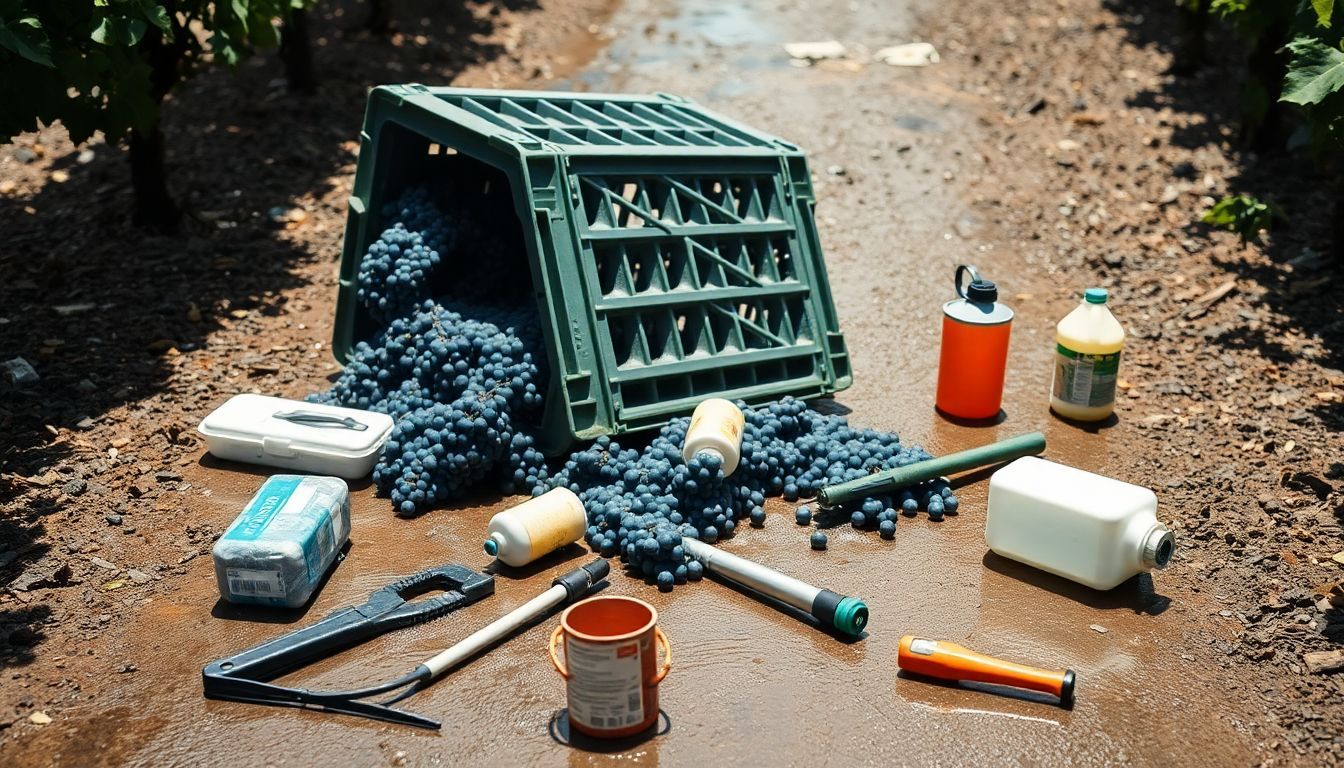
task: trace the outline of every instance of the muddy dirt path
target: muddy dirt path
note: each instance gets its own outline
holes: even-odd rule
[[[267,473],[218,464],[189,444],[137,459],[131,510],[151,504],[137,535],[87,534],[67,544],[86,597],[61,603],[39,582],[18,602],[57,604],[61,622],[1,688],[32,702],[0,736],[5,761],[23,765],[311,764],[320,760],[359,765],[1016,764],[1245,764],[1282,751],[1258,694],[1269,679],[1227,662],[1221,646],[1235,635],[1217,618],[1226,589],[1199,585],[1184,551],[1174,567],[1100,595],[987,555],[983,540],[984,474],[962,481],[962,514],[939,523],[902,519],[894,542],[845,527],[833,529],[829,552],[812,552],[787,503],[771,500],[764,530],[748,529],[723,546],[817,583],[867,599],[873,630],[861,643],[843,643],[749,597],[707,580],[663,594],[617,572],[606,591],[642,597],[657,606],[677,661],[661,692],[667,732],[604,752],[570,749],[551,737],[550,722],[564,705],[564,686],[544,658],[549,618],[409,700],[407,708],[445,720],[442,732],[426,732],[343,717],[204,701],[198,675],[203,664],[357,601],[394,578],[442,561],[484,566],[479,531],[509,499],[399,521],[369,487],[354,487],[354,541],[346,558],[309,608],[265,622],[217,601],[208,548]],[[1086,265],[1045,269],[1000,212],[976,202],[1010,171],[990,168],[987,151],[1001,106],[989,89],[966,88],[974,64],[962,28],[953,28],[939,66],[920,71],[872,63],[862,54],[940,27],[904,5],[882,13],[825,0],[786,10],[773,3],[631,0],[576,46],[571,59],[590,55],[597,36],[611,43],[574,74],[540,68],[506,76],[487,67],[464,70],[457,82],[678,93],[798,143],[808,151],[818,196],[817,214],[835,298],[853,361],[855,386],[838,397],[855,424],[891,430],[940,454],[1038,428],[1047,434],[1051,458],[1141,484],[1150,479],[1128,402],[1116,427],[1088,432],[1051,418],[1045,409],[1054,325],[1093,277]],[[299,397],[324,385],[335,281],[331,262],[316,258],[299,267],[276,312],[248,311],[216,336],[236,344],[183,351],[172,378],[198,377],[210,385],[168,410],[189,426],[239,388]],[[952,425],[933,413],[940,303],[950,297],[953,267],[969,260],[995,281],[1017,313],[1002,424],[976,428]],[[398,674],[537,593],[552,577],[589,557],[572,547],[525,574],[501,573],[495,596],[429,625],[392,634],[295,676],[318,687],[352,687]],[[1080,683],[1075,710],[898,677],[896,642],[907,631],[952,640],[992,654],[1077,671]],[[851,58],[796,68],[781,48],[786,41],[831,38],[851,46]],[[338,247],[341,192],[336,188],[313,215],[327,231],[300,233],[300,247],[328,256]],[[267,374],[266,361],[238,364],[243,355],[283,355],[286,376]],[[153,559],[166,563],[142,583],[124,570]],[[25,718],[38,707],[56,720],[40,727]],[[122,539],[145,539],[133,557]]]

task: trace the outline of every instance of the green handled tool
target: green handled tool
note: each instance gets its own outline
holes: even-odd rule
[[[887,494],[895,490],[949,474],[1005,462],[1026,456],[1040,454],[1046,447],[1044,434],[1033,432],[990,444],[876,473],[850,481],[818,489],[817,502],[824,507],[834,507],[850,501]]]

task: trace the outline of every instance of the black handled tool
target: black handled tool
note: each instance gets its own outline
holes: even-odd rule
[[[401,680],[352,691],[326,692],[280,686],[266,682],[286,673],[392,630],[428,621],[494,594],[494,578],[459,565],[444,565],[401,579],[372,593],[365,604],[341,609],[312,625],[297,630],[237,654],[208,664],[202,672],[206,698],[280,706],[305,707],[430,728],[440,727],[437,721],[381,704],[357,700],[398,688],[412,681]],[[443,589],[445,593],[411,603],[406,600],[434,589]]]
[[[209,665],[203,671],[206,698],[319,709],[426,728],[440,728],[441,722],[389,706],[426,687],[434,678],[508,636],[529,621],[563,603],[580,598],[609,573],[608,561],[600,558],[554,580],[550,589],[402,676],[380,684],[352,691],[324,692],[276,686],[265,682],[311,661],[389,630],[431,619],[494,593],[494,578],[456,565],[440,567],[402,580],[374,593],[366,605],[344,609],[316,624]],[[417,603],[405,603],[406,589],[419,586],[445,588],[449,592]],[[407,689],[381,703],[358,700],[403,689]]]

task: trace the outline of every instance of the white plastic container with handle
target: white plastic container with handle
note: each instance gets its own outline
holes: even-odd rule
[[[1139,573],[1167,566],[1174,552],[1174,539],[1170,530],[1156,519],[1157,498],[1152,490],[1034,457],[1021,457],[993,474],[990,481],[986,522],[986,543],[995,553],[1099,590],[1108,590]]]
[[[298,472],[331,475],[348,479],[358,479],[369,475],[395,423],[387,414],[252,394],[241,394],[233,397],[209,414],[198,426],[198,431],[205,439],[210,453],[222,459],[279,467]]]

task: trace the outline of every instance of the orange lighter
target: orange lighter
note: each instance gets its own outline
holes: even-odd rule
[[[983,655],[951,642],[930,640],[907,635],[900,640],[898,656],[899,668],[910,672],[939,679],[972,681],[1027,689],[1057,696],[1062,706],[1072,708],[1074,697],[1075,675],[1072,670],[1050,671],[1009,662]]]

